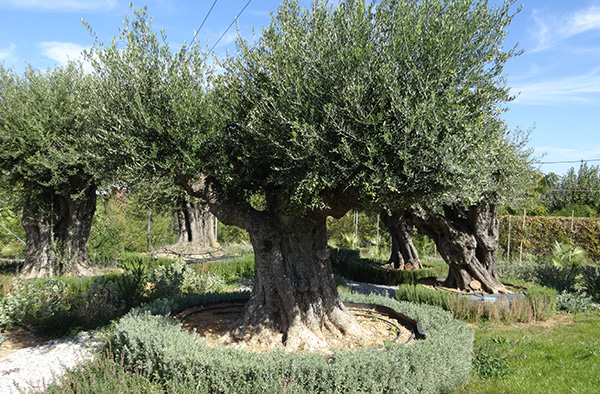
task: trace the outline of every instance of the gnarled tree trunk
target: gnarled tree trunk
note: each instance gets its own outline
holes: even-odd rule
[[[177,246],[189,249],[201,249],[208,248],[216,242],[214,227],[214,217],[210,211],[207,204],[197,203],[186,201],[177,212],[178,225],[179,230]]]
[[[407,223],[403,216],[403,212],[393,212],[389,214],[384,212],[380,215],[383,222],[388,228],[392,242],[391,255],[388,263],[393,264],[394,268],[403,270],[422,269],[423,267],[419,258],[417,250],[412,241],[412,226]]]
[[[22,221],[26,234],[26,244],[24,264],[20,272],[20,276],[28,278],[61,275],[68,273],[86,275],[92,273],[91,269],[92,263],[88,252],[87,243],[96,207],[96,186],[92,184],[85,187],[76,198],[70,198],[50,192],[29,199],[25,204]]]
[[[269,346],[284,345],[286,349],[329,350],[329,345],[325,339],[330,333],[359,341],[367,339],[367,334],[341,302],[335,284],[327,247],[326,216],[341,217],[348,209],[338,208],[325,212],[313,212],[304,217],[293,217],[270,211],[256,211],[249,206],[235,202],[230,203],[221,194],[218,185],[203,177],[193,182],[182,182],[192,196],[206,199],[212,212],[225,224],[238,226],[248,231],[254,249],[255,267],[254,285],[251,297],[242,316],[235,324],[226,340],[236,342],[267,344]],[[331,199],[345,206],[343,196]]]
[[[430,211],[425,219],[412,214],[410,220],[436,243],[438,251],[449,266],[449,273],[444,286],[465,291],[481,291],[496,294],[509,292],[500,281],[496,266],[496,254],[498,247],[498,232],[499,224],[496,204],[482,202],[469,208],[444,206],[444,216]]]
[[[248,230],[255,254],[255,273],[253,293],[243,316],[236,324],[231,334],[233,341],[250,340],[268,344],[279,343],[290,349],[324,350],[329,347],[324,337],[329,334],[335,336],[356,335],[357,339],[364,333],[351,314],[345,309],[338,296],[331,267],[327,245],[325,217],[307,218],[295,218],[272,215]]]

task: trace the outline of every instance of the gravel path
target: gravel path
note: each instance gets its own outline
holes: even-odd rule
[[[0,359],[0,394],[26,393],[38,390],[43,390],[44,386],[63,374],[67,368],[72,368],[82,361],[93,358],[94,351],[105,343],[98,335],[91,332],[83,332],[72,338],[55,340],[50,341],[45,344],[23,349]],[[352,291],[367,294],[374,293],[394,297],[398,286],[376,285],[346,280],[346,284]]]
[[[26,393],[36,390],[43,390],[45,385],[64,373],[65,369],[73,367],[83,360],[92,358],[95,349],[99,348],[104,343],[98,336],[90,332],[83,332],[72,338],[55,340],[50,341],[45,344],[22,349],[5,357],[0,360],[0,394]]]

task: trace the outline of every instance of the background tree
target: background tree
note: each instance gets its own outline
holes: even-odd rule
[[[490,181],[494,174],[478,171],[487,163],[481,153],[498,143],[498,130],[481,126],[495,118],[494,106],[508,96],[501,77],[502,66],[512,53],[502,51],[503,30],[510,21],[510,1],[499,8],[489,8],[485,2],[459,1],[389,1],[372,5],[362,1],[344,1],[334,6],[315,0],[311,10],[301,9],[297,3],[285,0],[255,46],[239,40],[237,53],[222,64],[224,73],[217,75],[206,92],[199,72],[204,59],[188,47],[174,54],[152,34],[143,14],[121,31],[125,46],[119,49],[117,43],[96,49],[97,71],[105,85],[107,133],[120,137],[126,154],[155,169],[174,171],[191,195],[204,199],[220,221],[247,229],[255,252],[254,291],[243,316],[231,333],[231,339],[282,342],[289,347],[323,348],[325,333],[363,336],[363,332],[338,299],[328,256],[325,220],[329,216],[338,217],[360,206],[402,208],[428,197],[461,192],[465,199],[474,194],[473,176]]]
[[[582,163],[576,173],[574,167],[570,168],[565,175],[551,177],[551,175],[545,178],[547,181],[546,193],[540,198],[545,201],[551,214],[558,216],[572,216],[596,217],[600,211],[600,166],[588,166],[587,163]]]
[[[506,289],[500,281],[496,265],[496,257],[499,241],[499,229],[498,206],[509,202],[514,204],[526,199],[531,187],[529,159],[530,151],[524,148],[527,139],[517,133],[512,139],[510,135],[498,136],[497,144],[488,146],[485,152],[480,153],[486,157],[487,166],[481,168],[482,173],[493,173],[493,178],[487,179],[483,183],[476,177],[472,178],[471,186],[476,192],[465,199],[465,195],[461,193],[454,195],[445,195],[441,199],[422,204],[418,209],[413,210],[409,220],[434,241],[439,252],[449,266],[449,273],[443,286],[469,291],[482,291],[490,293],[507,293]],[[495,128],[503,131],[503,124],[500,120]]]
[[[408,223],[404,216],[406,212],[400,211],[396,211],[389,213],[384,211],[381,215],[382,222],[386,225],[390,234],[392,242],[391,249],[391,253],[388,264],[393,264],[394,268],[399,269],[422,269],[423,267],[419,258],[418,252],[412,241],[412,235],[413,225]]]
[[[84,75],[79,65],[72,63],[67,66],[57,68],[43,72],[27,68],[22,76],[0,65],[0,156],[1,182],[7,185],[20,185],[22,189],[23,226],[26,234],[25,262],[20,275],[27,277],[50,276],[70,272],[78,274],[88,273],[91,267],[87,246],[87,241],[95,208],[97,178],[94,169],[101,160],[101,154],[89,152],[88,145],[95,129],[90,107],[92,79]]]

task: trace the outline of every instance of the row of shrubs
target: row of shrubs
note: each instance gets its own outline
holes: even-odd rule
[[[427,337],[408,346],[394,343],[387,344],[385,351],[370,349],[354,351],[337,351],[331,356],[307,353],[287,353],[283,351],[257,353],[219,346],[211,347],[194,334],[182,330],[181,325],[169,316],[172,311],[188,306],[213,302],[247,298],[249,293],[194,294],[182,297],[163,298],[134,309],[115,324],[111,347],[115,360],[120,360],[127,370],[137,372],[170,390],[174,387],[183,392],[244,393],[282,392],[289,393],[403,393],[407,392],[432,393],[449,392],[467,381],[470,372],[473,343],[473,333],[464,324],[453,319],[451,314],[433,306],[412,304],[383,297],[344,293],[340,296],[346,301],[385,305],[418,321]],[[68,381],[63,380],[60,384],[68,387]]]
[[[448,272],[448,266],[442,259],[425,257],[423,263],[428,268],[419,270],[393,270],[383,268],[381,263],[375,262],[368,259],[361,258],[359,250],[347,249],[331,249],[331,259],[333,270],[340,275],[348,279],[377,284],[385,285],[412,284],[416,284],[419,279],[432,276],[446,275]]]
[[[89,329],[103,325],[120,316],[141,303],[160,298],[183,294],[225,291],[229,280],[234,280],[241,275],[250,275],[248,266],[252,264],[252,257],[220,263],[221,267],[212,266],[199,268],[188,265],[182,260],[156,260],[151,257],[140,254],[128,254],[120,263],[124,272],[115,272],[99,277],[66,277],[33,279],[27,280],[12,278],[10,284],[11,289],[0,302],[0,328],[7,329],[22,327],[43,336],[55,337],[63,335],[74,329]]]
[[[401,284],[396,293],[396,299],[404,301],[419,303],[438,306],[450,312],[457,319],[465,321],[477,321],[484,320],[514,322],[545,321],[556,312],[557,298],[557,293],[554,289],[538,286],[529,287],[526,296],[500,297],[495,301],[474,300],[468,295],[458,293],[427,288],[421,285]]]

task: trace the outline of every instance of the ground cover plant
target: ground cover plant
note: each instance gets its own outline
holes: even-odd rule
[[[464,324],[453,320],[448,313],[434,307],[401,303],[385,297],[345,294],[343,299],[356,302],[378,303],[390,307],[418,320],[428,337],[412,345],[387,344],[387,351],[368,349],[352,352],[341,351],[326,355],[277,351],[262,354],[219,347],[211,348],[181,329],[180,325],[166,315],[174,308],[201,302],[248,298],[247,292],[229,294],[198,295],[159,300],[135,309],[117,323],[109,355],[76,369],[52,385],[46,392],[75,392],[82,387],[95,392],[101,388],[116,387],[116,382],[122,382],[125,392],[133,392],[133,382],[143,382],[148,388],[148,393],[158,389],[170,392],[252,393],[263,392],[309,393],[350,393],[359,392],[382,393],[406,392],[439,393],[447,392],[464,382],[470,370],[472,343],[472,333]]]
[[[561,314],[547,324],[521,324],[515,325],[493,324],[475,325],[474,368],[469,381],[464,387],[453,391],[453,394],[495,394],[520,392],[533,394],[596,393],[598,389],[600,368],[600,313],[597,309],[588,313],[568,314]]]
[[[74,330],[91,329],[105,325],[121,316],[135,306],[161,297],[195,293],[216,292],[231,288],[233,278],[247,276],[252,262],[251,255],[242,260],[230,260],[219,270],[212,267],[212,271],[221,271],[225,276],[212,272],[197,272],[182,260],[164,259],[160,260],[141,254],[128,253],[124,255],[120,266],[124,268],[96,277],[70,276],[32,279],[28,280],[10,276],[4,279],[3,286],[7,287],[7,293],[0,302],[0,329],[27,329],[45,337],[59,337]],[[225,277],[230,281],[228,286]]]

